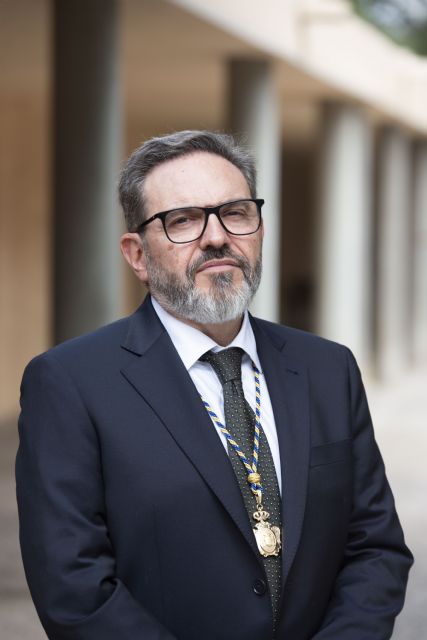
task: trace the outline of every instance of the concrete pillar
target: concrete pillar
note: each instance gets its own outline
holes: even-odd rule
[[[55,62],[54,119],[54,160],[53,169],[55,176],[54,209],[55,239],[55,340],[60,341],[92,329],[113,319],[118,315],[120,307],[120,266],[118,244],[120,229],[115,192],[120,160],[120,133],[121,125],[118,83],[118,27],[116,0],[57,0],[54,4],[54,58]]]
[[[229,120],[230,130],[235,134],[241,135],[254,153],[257,161],[258,177],[258,195],[266,200],[263,211],[265,233],[263,253],[263,275],[260,287],[251,307],[251,311],[257,316],[274,321],[279,320],[281,271],[280,258],[280,177],[281,143],[277,97],[275,93],[273,76],[270,64],[264,61],[243,59],[230,61],[229,88]]]
[[[317,331],[321,335],[345,344],[353,350],[361,365],[366,368],[370,363],[371,327],[370,316],[371,280],[372,196],[372,132],[363,110],[351,106],[328,104],[323,107],[322,122],[322,138],[320,152],[319,214],[317,234],[318,243]]]
[[[413,336],[413,358],[416,363],[427,363],[427,142],[418,143],[415,151],[414,182],[414,279]]]
[[[408,137],[398,129],[388,128],[382,132],[380,140],[379,159],[379,209],[378,242],[377,348],[378,352],[378,372],[382,378],[390,378],[401,374],[403,369],[408,365],[410,349],[411,268],[410,239],[412,221],[411,210],[412,206],[411,193],[411,147]]]

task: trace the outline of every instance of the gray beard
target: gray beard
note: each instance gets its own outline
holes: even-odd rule
[[[202,324],[221,323],[241,317],[249,305],[258,288],[261,279],[262,265],[261,253],[253,269],[245,258],[235,254],[225,246],[220,249],[207,249],[193,264],[189,265],[186,271],[185,278],[179,278],[175,273],[166,271],[158,265],[144,245],[150,292],[164,309],[175,316]],[[243,281],[237,285],[233,283],[233,275],[230,271],[211,275],[211,285],[207,293],[198,290],[195,283],[195,275],[202,264],[208,261],[223,258],[232,258],[242,270],[243,276]]]

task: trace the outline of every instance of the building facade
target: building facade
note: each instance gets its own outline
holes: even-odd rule
[[[427,78],[427,61],[398,47],[355,16],[346,0],[266,0],[262,3],[218,0],[4,0],[0,5],[0,137],[2,141],[0,172],[0,394],[0,422],[18,413],[19,380],[27,360],[54,343],[108,322],[136,308],[143,294],[120,260],[118,240],[122,227],[115,191],[121,160],[148,136],[184,128],[207,128],[231,131],[244,137],[258,158],[259,194],[265,201],[264,279],[252,308],[255,314],[309,330],[350,345],[368,376],[391,377],[427,361]]]

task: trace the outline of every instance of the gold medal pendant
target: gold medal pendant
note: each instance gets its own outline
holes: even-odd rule
[[[279,555],[281,548],[281,532],[279,527],[270,524],[267,520],[270,514],[264,510],[261,504],[258,504],[257,512],[254,512],[253,517],[257,522],[253,530],[257,543],[260,554],[264,557],[275,556]]]

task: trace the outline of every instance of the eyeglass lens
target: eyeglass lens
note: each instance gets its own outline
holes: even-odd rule
[[[165,226],[166,232],[170,240],[177,242],[188,242],[199,238],[202,233],[205,222],[205,214],[204,209],[195,207],[188,207],[188,208],[170,211],[165,218]],[[224,204],[219,210],[219,216],[226,230],[232,234],[241,235],[249,234],[255,232],[259,226],[259,215],[258,208],[256,203],[248,200],[243,200],[232,203]]]

